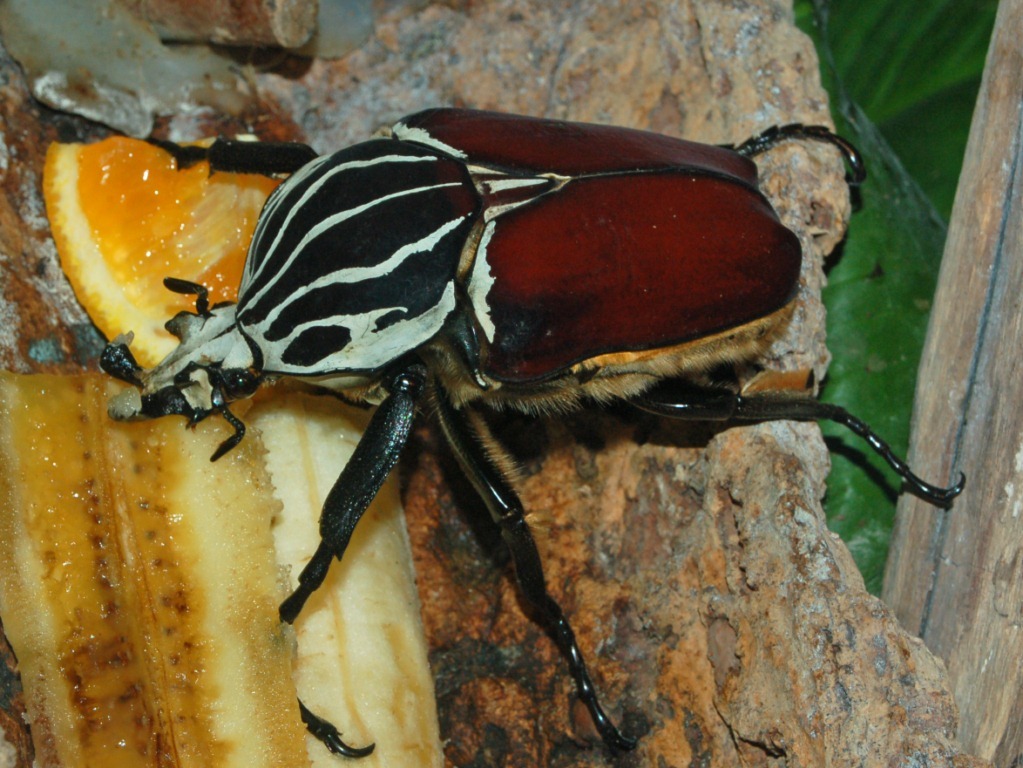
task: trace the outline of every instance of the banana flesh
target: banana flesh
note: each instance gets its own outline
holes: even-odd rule
[[[429,667],[419,599],[411,564],[411,551],[396,482],[388,480],[358,526],[341,562],[335,561],[322,588],[310,599],[295,624],[298,640],[295,679],[304,704],[342,729],[344,740],[354,747],[375,744],[374,754],[351,763],[358,768],[442,768],[443,762],[433,682]],[[284,507],[273,530],[279,560],[289,570],[289,589],[297,585],[297,575],[319,543],[318,514],[325,497],[354,450],[368,420],[368,411],[342,406],[335,398],[275,393],[256,404],[246,415],[246,423],[261,433],[267,449],[266,465]],[[310,760],[315,768],[338,768],[338,760],[308,735]]]
[[[0,616],[18,661],[39,766],[204,766],[288,766],[345,764],[307,736],[298,714],[297,697],[343,730],[345,741],[358,747],[375,740],[378,750],[359,766],[438,766],[442,764],[433,697],[401,513],[384,504],[370,512],[344,561],[297,622],[299,657],[295,662],[295,631],[279,623],[276,608],[314,547],[320,502],[341,468],[330,444],[357,428],[319,399],[296,395],[256,405],[245,418],[253,429],[237,448],[211,466],[209,457],[231,429],[215,418],[186,431],[179,418],[117,424],[106,417],[107,401],[117,389],[102,378],[0,375]],[[260,428],[266,431],[268,451],[257,440]]]

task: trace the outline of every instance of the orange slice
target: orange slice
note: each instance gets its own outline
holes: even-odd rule
[[[163,328],[165,322],[181,310],[194,308],[194,299],[169,292],[162,284],[164,277],[178,277],[208,286],[212,303],[235,300],[249,242],[264,201],[279,181],[256,175],[212,173],[205,162],[180,171],[169,153],[143,141],[117,137],[93,144],[54,144],[48,150],[44,173],[44,193],[48,214],[62,265],[78,297],[95,324],[109,338],[131,330],[136,335],[131,348],[141,366],[153,367],[176,347],[178,341]]]

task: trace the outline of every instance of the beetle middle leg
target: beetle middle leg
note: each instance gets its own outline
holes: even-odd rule
[[[407,362],[395,366],[383,380],[388,396],[377,409],[356,449],[326,498],[320,520],[321,541],[312,557],[300,573],[296,590],[280,605],[280,620],[290,624],[295,621],[310,596],[321,586],[334,559],[341,559],[360,520],[396,463],[410,433],[417,402],[425,386],[425,367],[418,361]],[[361,757],[370,754],[374,748],[373,744],[360,748],[354,748],[343,742],[336,727],[309,710],[299,701],[302,719],[310,732],[325,744],[330,751],[348,757]]]
[[[535,612],[539,622],[552,636],[567,661],[579,698],[585,705],[606,746],[614,753],[633,749],[638,741],[622,733],[603,709],[574,633],[561,608],[547,590],[541,559],[533,536],[525,519],[521,501],[497,464],[488,454],[481,441],[486,428],[482,424],[470,423],[464,412],[456,410],[439,385],[435,388],[437,412],[444,433],[459,463],[499,527],[513,559],[517,581],[522,594]]]

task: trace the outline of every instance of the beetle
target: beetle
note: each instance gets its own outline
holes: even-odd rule
[[[292,623],[346,547],[357,523],[400,455],[419,404],[430,402],[455,457],[488,508],[510,551],[520,591],[565,656],[578,694],[609,750],[630,750],[637,741],[620,730],[602,707],[571,626],[545,585],[542,563],[498,443],[475,412],[478,405],[508,406],[527,411],[562,411],[594,401],[626,400],[647,411],[675,418],[748,423],[774,419],[834,420],[866,439],[918,496],[945,507],[961,492],[965,478],[946,488],[925,483],[866,425],[838,406],[822,403],[801,392],[752,391],[715,382],[712,371],[756,359],[789,319],[803,257],[797,236],[783,225],[757,184],[756,156],[787,140],[830,142],[843,153],[854,185],[866,176],[856,148],[826,128],[794,124],[771,129],[737,146],[712,146],[636,130],[459,109],[431,109],[402,119],[385,135],[321,157],[302,144],[259,144],[219,139],[206,149],[159,142],[184,167],[206,159],[212,170],[288,175],[268,199],[255,228],[236,303],[210,304],[205,287],[175,277],[164,280],[170,291],[196,295],[195,312],[181,312],[166,324],[181,343],[161,364],[144,371],[130,354],[130,337],[118,337],[103,350],[101,367],[133,386],[111,400],[110,415],[120,420],[180,415],[193,424],[217,413],[236,430],[211,457],[217,459],[241,441],[245,427],[229,408],[271,378],[297,377],[376,406],[365,435],[325,501],[320,522],[321,542],[279,611],[282,621]],[[347,745],[334,726],[301,705],[302,721],[333,753],[358,758],[374,748]]]

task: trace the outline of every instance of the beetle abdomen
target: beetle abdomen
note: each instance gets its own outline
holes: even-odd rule
[[[481,205],[465,165],[424,148],[378,139],[315,160],[290,177],[268,200],[253,238],[239,294],[238,321],[244,333],[261,349],[265,372],[315,376],[339,372],[374,371],[434,337],[455,306],[454,280],[462,248]]]
[[[527,382],[556,375],[575,363],[609,353],[669,347],[757,320],[785,306],[795,294],[802,254],[798,238],[781,224],[769,203],[758,190],[738,180],[684,169],[671,172],[615,174],[574,179],[543,199],[543,204],[522,206],[492,221],[482,240],[473,274],[482,278],[469,291],[490,344],[485,373],[495,379],[510,382]]]

